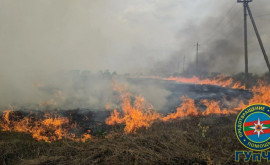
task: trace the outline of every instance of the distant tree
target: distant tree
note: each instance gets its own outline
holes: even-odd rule
[[[112,76],[117,76],[117,72],[115,70],[112,74]]]

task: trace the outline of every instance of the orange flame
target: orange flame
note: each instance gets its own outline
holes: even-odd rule
[[[115,84],[115,88],[120,94],[122,102],[122,104],[121,108],[124,114],[120,114],[116,109],[112,112],[110,117],[106,119],[106,124],[111,125],[125,123],[125,129],[124,127],[125,132],[130,133],[136,133],[137,130],[142,127],[149,128],[156,119],[160,118],[160,114],[156,113],[157,112],[152,111],[152,105],[147,104],[143,97],[139,96],[135,97],[135,101],[131,102],[131,97],[129,92],[125,91],[125,88],[117,84]]]
[[[70,125],[69,119],[65,117],[61,117],[56,114],[48,114],[44,115],[44,119],[36,119],[29,117],[24,117],[21,119],[16,116],[12,110],[3,111],[2,120],[0,120],[0,127],[1,127],[3,131],[7,131],[20,132],[29,134],[35,139],[39,141],[51,142],[63,139],[64,138],[76,141],[80,141],[84,142],[89,139],[91,138],[90,132],[88,133],[83,134],[81,138],[75,137],[71,134],[69,133]]]
[[[184,96],[183,98],[182,96],[182,105],[181,107],[177,107],[177,111],[174,113],[172,113],[162,118],[163,121],[166,121],[175,119],[191,115],[195,115],[195,116],[199,114],[199,111],[195,105],[195,104],[194,100],[193,100],[189,98]]]
[[[252,91],[253,94],[253,98],[249,100],[249,104],[255,104],[260,103],[270,105],[270,96],[269,92],[270,88],[270,84],[265,83],[267,82],[259,81],[257,86],[252,87],[251,91]]]
[[[179,77],[174,77],[172,76],[168,78],[164,78],[164,80],[175,81],[175,82],[188,83],[204,85],[208,84],[209,85],[215,85],[223,87],[230,87],[234,89],[246,89],[244,84],[243,86],[240,81],[233,83],[233,79],[232,78],[221,75],[220,74],[217,78],[211,79],[201,79],[195,76],[191,78]]]
[[[239,111],[244,109],[244,108],[248,106],[242,101],[240,101],[237,107],[230,107],[229,109],[223,108],[222,109],[220,105],[220,101],[208,100],[203,100],[200,102],[206,106],[206,110],[201,112],[196,107],[194,103],[194,100],[191,99],[186,97],[182,97],[183,102],[180,107],[177,107],[177,111],[174,113],[172,113],[167,116],[163,118],[163,121],[167,121],[171,119],[175,119],[191,115],[195,116],[198,115],[202,115],[206,116],[212,114],[234,114],[239,112]],[[253,96],[249,101],[249,105],[254,104],[265,104],[270,105],[270,95],[269,93],[270,85],[265,82],[259,81],[257,86],[254,86],[251,90],[252,94],[253,92]]]
[[[220,104],[219,106],[220,101],[208,100],[202,100],[201,103],[202,103],[207,107],[205,111],[201,113],[203,114],[201,115],[205,115],[206,116],[212,114],[229,114],[229,111],[226,109],[221,109]]]
[[[247,106],[243,101],[235,101],[236,105],[232,104],[228,106],[220,105],[221,101],[209,100],[201,100],[199,104],[203,104],[206,108],[202,111],[199,106],[196,105],[193,99],[183,96],[182,98],[182,104],[176,108],[176,112],[164,116],[156,112],[151,104],[147,103],[143,97],[139,96],[132,96],[132,94],[127,91],[125,86],[122,86],[115,83],[114,88],[120,94],[121,104],[120,108],[123,112],[118,112],[115,108],[112,112],[110,117],[106,119],[106,124],[110,125],[119,124],[125,124],[124,132],[129,133],[136,133],[139,129],[143,127],[147,129],[157,120],[160,120],[165,122],[188,116],[198,116],[200,115],[205,116],[213,114],[235,114]],[[90,130],[79,137],[69,132],[70,128],[77,127],[76,123],[72,125],[68,118],[60,116],[56,114],[45,114],[42,119],[37,119],[33,117],[18,117],[11,106],[10,110],[5,110],[0,119],[0,126],[3,131],[8,131],[23,132],[32,135],[33,138],[39,141],[51,142],[63,139],[70,139],[76,141],[80,141],[84,142],[92,138]],[[196,77],[190,79],[184,78],[171,78],[167,79],[181,82],[203,84],[219,85],[219,86],[243,89],[240,83],[232,84],[232,79],[218,78],[212,80],[208,79],[202,80]],[[249,104],[261,103],[270,105],[270,93],[269,95],[270,84],[260,81],[257,86],[254,86],[251,90],[253,97],[249,100]]]
[[[155,120],[168,121],[188,116],[196,116],[200,115],[205,116],[213,114],[221,114],[225,115],[230,114],[236,114],[247,106],[242,100],[238,101],[235,101],[236,105],[233,104],[226,108],[221,108],[220,101],[210,100],[203,100],[199,102],[207,108],[203,111],[199,109],[196,105],[194,100],[190,98],[184,96],[180,99],[182,99],[182,104],[176,108],[176,112],[163,116],[159,113],[153,112],[149,109],[145,111],[145,101],[143,97],[135,97],[135,100],[132,105],[130,99],[130,94],[118,85],[116,83],[116,88],[119,92],[121,96],[122,102],[122,108],[123,114],[120,114],[116,109],[112,112],[110,117],[106,119],[106,124],[111,125],[125,123],[125,132],[130,133],[135,133],[139,128],[144,127],[148,128],[152,125]],[[270,96],[267,91],[270,89],[270,85],[264,82],[259,82],[259,85],[252,88],[253,98],[249,100],[249,104],[262,103],[270,105]],[[183,78],[178,81],[191,83],[197,81],[201,84],[208,84],[224,86],[231,86],[231,88],[239,88],[244,89],[241,83],[235,83],[232,87],[232,79],[230,79],[224,83],[224,81],[213,81],[207,80],[199,81],[199,78],[187,79]]]

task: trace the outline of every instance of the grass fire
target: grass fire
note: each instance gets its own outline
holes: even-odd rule
[[[270,89],[270,85],[265,78],[257,81],[253,87],[246,89],[239,85],[239,89],[235,89],[233,82],[224,87],[222,81],[217,84],[211,84],[217,80],[208,80],[209,84],[204,83],[205,81],[195,77],[196,82],[186,82],[188,78],[178,82],[184,78],[178,77],[174,79],[168,78],[157,79],[147,78],[130,78],[129,83],[131,84],[140,82],[144,85],[153,81],[157,81],[163,85],[166,84],[169,91],[172,87],[181,85],[185,88],[196,88],[201,89],[206,88],[215,92],[219,89],[226,96],[218,96],[211,98],[201,98],[193,97],[191,93],[187,93],[178,99],[178,105],[170,112],[163,112],[158,110],[142,96],[131,93],[128,85],[118,83],[113,76],[111,84],[114,92],[111,102],[106,105],[103,110],[91,110],[79,109],[69,110],[53,109],[47,106],[47,110],[33,110],[15,109],[11,105],[8,110],[3,111],[0,120],[2,149],[10,148],[9,153],[4,154],[4,150],[0,151],[7,157],[1,157],[2,162],[12,163],[19,162],[18,158],[13,159],[11,155],[16,146],[21,147],[30,144],[42,147],[42,155],[45,154],[44,160],[37,159],[40,155],[36,155],[34,160],[27,156],[22,162],[28,164],[40,162],[59,162],[63,163],[68,160],[61,158],[58,159],[48,153],[45,152],[46,148],[53,148],[60,151],[60,158],[65,149],[69,152],[74,149],[78,152],[88,153],[85,147],[95,148],[96,153],[91,150],[90,155],[101,154],[99,157],[91,157],[90,162],[108,163],[112,161],[119,162],[121,157],[116,158],[113,156],[127,155],[127,161],[135,160],[143,163],[150,162],[143,156],[138,158],[132,157],[140,152],[145,143],[154,149],[149,148],[147,152],[157,153],[160,155],[150,155],[153,163],[161,158],[166,162],[176,163],[179,162],[185,163],[200,162],[222,162],[219,160],[230,162],[234,161],[225,156],[230,156],[231,143],[237,143],[237,139],[231,139],[234,135],[226,135],[222,141],[227,143],[224,149],[227,153],[218,156],[214,155],[217,148],[201,148],[201,143],[223,147],[223,144],[216,142],[218,144],[210,144],[209,141],[221,136],[219,132],[212,132],[218,128],[220,124],[225,124],[226,130],[233,132],[233,123],[228,122],[234,119],[239,112],[248,105],[256,103],[270,104],[270,98],[268,93],[264,92]],[[169,154],[176,160],[169,160],[161,157],[163,152],[156,148],[156,144],[164,147],[168,147],[165,152],[173,145],[177,145],[177,154],[181,153],[181,148],[186,150],[178,156],[174,153]],[[197,150],[196,154],[183,158],[180,157],[191,152],[196,152],[192,150]],[[76,157],[73,163],[83,163],[80,157]],[[131,147],[131,151],[126,153],[124,145]],[[196,143],[199,147],[189,148],[188,145],[195,145]],[[181,138],[181,146],[175,139]],[[154,139],[159,136],[166,136],[161,138]],[[69,150],[66,145],[71,145]],[[227,84],[227,80],[224,80],[224,84]],[[193,132],[185,132],[191,129]],[[237,95],[231,93],[235,91]],[[11,146],[6,146],[9,144],[14,144]],[[27,142],[23,141],[26,137]],[[204,94],[200,90],[199,93]],[[169,138],[167,142],[165,138]],[[233,81],[231,77],[229,80]]]
[[[173,164],[207,165],[267,163],[270,144],[270,66],[267,53],[269,53],[269,13],[270,3],[266,0],[256,2],[251,0],[191,1],[186,0],[148,1],[116,0],[112,2],[105,0],[96,1],[36,0],[18,1],[1,0],[0,5],[0,81],[0,164],[6,165],[21,164],[30,165],[67,164]],[[252,26],[255,32],[252,36],[248,26]]]

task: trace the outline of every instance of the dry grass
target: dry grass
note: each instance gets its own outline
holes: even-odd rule
[[[234,132],[234,124],[236,116],[231,116],[193,117],[166,123],[160,122],[155,123],[149,130],[142,129],[136,134],[127,135],[123,133],[123,126],[118,126],[112,127],[110,133],[105,136],[95,136],[92,140],[85,143],[81,143],[69,141],[61,141],[52,143],[38,142],[34,140],[28,135],[17,133],[0,132],[0,164],[77,164],[210,164],[235,164],[234,159],[234,150],[245,150],[238,141]],[[202,131],[202,127],[198,127],[198,123],[202,126],[210,126],[203,138]]]

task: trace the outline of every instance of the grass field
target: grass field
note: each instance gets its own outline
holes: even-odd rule
[[[228,116],[189,117],[166,123],[161,122],[157,122],[148,129],[141,129],[135,134],[125,134],[123,130],[123,126],[113,126],[108,133],[101,131],[90,140],[84,143],[65,140],[51,143],[39,142],[33,140],[31,136],[19,133],[4,132],[0,132],[0,164],[74,164],[235,164],[234,159],[234,150],[245,150],[236,137],[234,130],[235,114]]]

